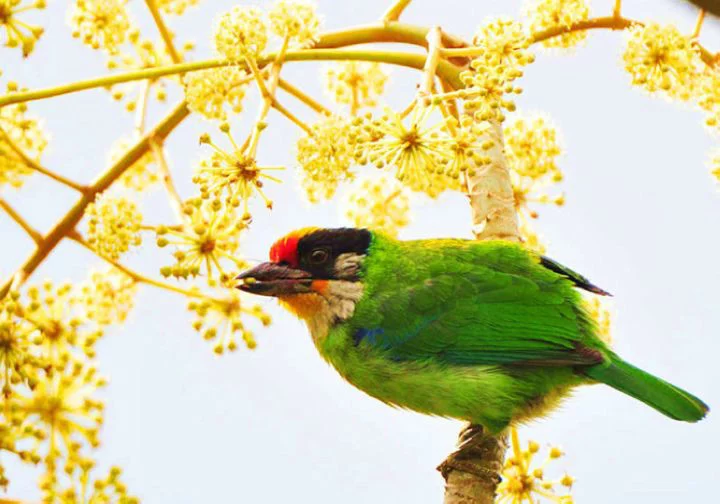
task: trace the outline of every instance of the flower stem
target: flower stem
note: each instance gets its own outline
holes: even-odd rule
[[[307,134],[312,135],[312,131],[310,127],[291,112],[274,98],[272,100],[272,107],[279,112],[288,119],[306,132]]]
[[[173,38],[172,34],[165,23],[163,18],[157,7],[155,0],[145,0],[149,10],[164,42],[166,48],[171,58],[174,63],[179,63],[182,61],[182,57],[175,47],[172,38]]]
[[[428,45],[426,60],[423,69],[423,79],[419,91],[419,95],[426,97],[433,93],[434,83],[436,76],[437,67],[440,60],[440,52],[442,43],[440,27],[434,26],[429,30],[427,35]]]
[[[691,37],[692,39],[696,39],[699,37],[703,23],[704,23],[706,12],[704,9],[700,9],[696,23],[693,31]]]
[[[295,86],[281,78],[279,78],[278,83],[279,88],[298,99],[300,101],[319,113],[327,115],[332,115],[332,112],[327,108]]]
[[[383,16],[383,21],[388,22],[398,21],[401,15],[407,7],[408,7],[412,0],[397,0],[394,5],[393,5],[387,10]]]
[[[169,196],[170,204],[178,222],[181,223],[184,221],[182,208],[183,206],[182,199],[179,194],[174,183],[164,152],[164,146],[154,136],[149,139],[149,145],[156,163],[160,172],[163,183]]]
[[[42,242],[42,235],[30,225],[6,200],[0,197],[0,207],[7,213],[9,217],[19,225],[30,237],[36,244],[38,246],[40,246]]]
[[[25,154],[22,149],[20,149],[6,132],[0,128],[0,135],[2,135],[3,140],[21,159],[25,165],[33,170],[46,176],[72,189],[81,193],[85,193],[90,189],[87,187],[77,183],[44,167]]]
[[[618,19],[622,17],[621,16],[622,0],[615,0],[615,1],[612,14],[614,18]]]

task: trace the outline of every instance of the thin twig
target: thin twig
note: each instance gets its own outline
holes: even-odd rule
[[[383,22],[389,22],[398,21],[401,15],[407,7],[408,7],[412,0],[397,0],[395,4],[388,9],[383,16]]]
[[[621,16],[622,0],[615,0],[615,1],[612,14],[614,18],[618,19],[622,17]]]
[[[691,37],[692,39],[696,39],[699,37],[705,18],[706,12],[704,9],[700,9],[696,23],[693,31]]]
[[[145,1],[163,40],[168,53],[174,63],[178,63],[182,62],[182,57],[175,47],[173,41],[173,36],[165,23],[163,18],[157,7],[155,0],[145,0]]]
[[[0,206],[8,215],[14,221],[25,231],[36,244],[38,246],[40,246],[42,242],[42,234],[32,227],[4,198],[0,198]]]
[[[88,187],[77,183],[44,167],[28,156],[15,143],[9,135],[0,127],[0,135],[2,135],[3,140],[16,154],[22,160],[25,165],[33,170],[46,176],[78,192],[83,193],[88,192]]]
[[[184,219],[182,199],[177,190],[173,180],[171,172],[164,153],[164,146],[155,137],[149,137],[149,146],[153,154],[154,159],[160,172],[162,180],[168,194],[171,206],[178,222],[182,223]]]
[[[278,87],[319,113],[327,115],[332,115],[332,111],[305,93],[301,90],[285,80],[279,77],[278,82]]]
[[[272,107],[279,112],[288,119],[306,132],[307,134],[312,135],[312,131],[311,128],[281,104],[279,103],[277,99],[273,98],[272,101]]]
[[[419,96],[427,99],[432,92],[437,69],[440,59],[440,50],[442,46],[441,31],[438,26],[432,26],[428,32],[427,36],[428,44],[428,48],[426,60],[423,70],[423,79],[419,91]]]

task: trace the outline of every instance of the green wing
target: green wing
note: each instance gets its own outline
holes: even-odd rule
[[[368,300],[354,319],[353,336],[357,344],[367,344],[385,350],[391,358],[401,360],[432,358],[454,364],[589,365],[603,361],[602,353],[592,349],[602,345],[594,336],[594,324],[580,307],[580,299],[566,275],[544,267],[538,257],[519,246],[500,242],[483,243],[460,241],[437,241],[430,246],[422,242],[406,242],[394,257],[399,264],[369,265],[366,276],[375,285],[375,275],[384,276],[375,292],[369,293]],[[419,259],[413,266],[408,263],[410,257]]]

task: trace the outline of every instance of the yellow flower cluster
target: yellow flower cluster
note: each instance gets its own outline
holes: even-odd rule
[[[16,16],[29,10],[36,9],[41,10],[46,7],[46,0],[0,0],[0,29],[6,33],[4,46],[12,48],[20,47],[24,57],[29,56],[33,50],[36,43],[44,33],[44,29],[40,26],[32,25],[18,19]]]
[[[157,7],[162,11],[168,14],[178,15],[179,16],[183,14],[188,7],[195,6],[201,1],[199,0],[155,0]]]
[[[688,100],[692,95],[698,79],[701,62],[698,51],[691,39],[685,35],[674,25],[661,25],[657,23],[649,23],[643,26],[636,26],[629,30],[629,35],[623,58],[626,70],[632,75],[632,83],[652,93],[663,92],[673,99]]]
[[[449,120],[449,128],[451,135],[449,143],[452,154],[450,161],[445,172],[452,178],[459,181],[460,175],[464,173],[472,177],[477,170],[492,162],[487,152],[494,144],[489,135],[489,128],[487,123],[478,123],[471,116],[463,115],[459,121],[453,118]],[[451,188],[459,191],[459,185],[453,184]]]
[[[159,180],[159,175],[154,169],[155,160],[151,151],[145,153],[123,173],[118,182],[123,186],[129,189],[139,192],[143,192]],[[121,138],[112,145],[108,158],[109,164],[113,164],[123,157],[129,149],[134,143],[131,138]]]
[[[217,68],[193,72],[185,75],[184,79],[185,91],[185,98],[191,111],[198,113],[209,119],[222,120],[227,120],[227,107],[234,114],[239,114],[242,110],[242,102],[245,95],[247,84],[253,79],[246,72],[235,66]]]
[[[40,158],[48,143],[47,137],[42,128],[42,122],[27,113],[27,103],[0,107],[0,187],[7,184],[12,187],[18,188],[22,186],[24,179],[32,173],[32,163],[39,163]],[[8,92],[18,91],[19,87],[14,83],[8,83],[7,88]]]
[[[206,340],[214,343],[213,350],[216,354],[220,355],[227,351],[235,351],[237,347],[236,335],[238,332],[248,349],[256,348],[256,342],[251,331],[246,328],[242,319],[243,315],[248,315],[254,317],[264,326],[268,326],[271,322],[270,316],[264,312],[260,306],[245,307],[242,302],[240,294],[236,289],[230,289],[227,297],[222,299],[206,298],[190,301],[187,308],[197,316],[192,325],[202,336]]]
[[[175,246],[174,257],[176,261],[174,265],[161,268],[161,274],[166,277],[184,278],[194,277],[204,273],[211,285],[215,284],[215,270],[219,273],[220,282],[225,284],[232,279],[232,273],[245,267],[246,263],[235,256],[238,246],[238,237],[247,225],[243,220],[239,219],[231,207],[224,206],[219,201],[209,202],[199,198],[195,198],[185,203],[183,210],[187,221],[180,227],[161,226],[157,228],[157,245],[162,248],[171,245]],[[228,273],[223,265],[232,264],[234,269]]]
[[[525,12],[531,32],[536,33],[541,31],[558,27],[569,28],[578,22],[589,19],[590,10],[586,0],[532,0],[526,8]],[[571,32],[542,41],[545,47],[556,48],[568,48],[575,47],[586,38],[587,32],[584,30]]]
[[[124,273],[114,268],[100,271],[92,271],[86,281],[80,285],[80,303],[83,307],[86,318],[102,326],[113,324],[120,324],[125,321],[134,304],[134,299],[137,289],[137,285],[135,281]]]
[[[331,199],[335,193],[340,182],[353,179],[353,174],[350,170],[353,160],[353,148],[350,141],[351,126],[346,119],[340,116],[331,116],[323,118],[311,126],[311,132],[306,136],[300,138],[297,143],[297,159],[301,172],[301,183],[310,202],[315,203],[322,199]]]
[[[11,293],[4,299],[0,301],[0,383],[2,387],[2,396],[5,400],[10,397],[14,386],[22,384],[27,386],[31,389],[35,387],[38,379],[38,375],[46,366],[46,362],[40,357],[39,344],[32,336],[36,328],[21,318],[23,307],[18,303],[19,294]]]
[[[343,213],[346,219],[355,227],[369,228],[385,233],[395,238],[400,229],[408,225],[410,221],[409,195],[405,187],[396,180],[385,174],[378,175],[366,175],[355,182],[348,193],[344,204]]]
[[[299,46],[306,46],[311,44],[318,39],[320,28],[320,19],[317,14],[315,5],[307,0],[277,0],[271,7],[268,13],[270,28],[274,34],[283,39],[287,38],[290,41]]]
[[[720,149],[716,149],[712,154],[708,163],[712,174],[716,178],[719,183],[720,181]]]
[[[513,427],[511,431],[512,449],[512,456],[507,456],[502,473],[502,482],[497,486],[498,504],[507,503],[511,504],[536,503],[541,497],[560,504],[572,504],[573,500],[571,494],[558,495],[556,491],[557,487],[565,487],[566,491],[570,491],[575,479],[566,474],[560,478],[553,480],[547,479],[545,475],[546,466],[552,462],[561,458],[564,454],[559,448],[555,447],[550,448],[545,460],[542,464],[534,466],[533,462],[540,449],[540,445],[534,441],[528,441],[527,448],[522,449],[517,432]]]
[[[264,14],[258,7],[238,5],[219,17],[214,28],[214,41],[216,51],[225,58],[232,61],[243,61],[247,58],[256,59],[264,50],[268,41],[268,29]]]
[[[609,345],[612,344],[612,314],[610,306],[610,302],[606,299],[602,299],[597,296],[593,296],[585,299],[585,308],[590,316],[595,322],[598,330],[597,333],[602,340]]]
[[[105,477],[95,477],[94,472],[95,462],[90,459],[82,459],[71,470],[66,472],[61,476],[51,472],[45,474],[41,482],[41,487],[43,491],[43,502],[58,504],[78,504],[82,503],[95,504],[139,504],[139,499],[128,494],[127,486],[120,479],[122,472],[119,467],[111,467]]]
[[[445,190],[456,188],[459,174],[447,172],[454,166],[451,162],[452,156],[451,139],[444,130],[449,120],[442,118],[433,124],[426,124],[436,107],[415,105],[406,117],[388,108],[379,119],[369,116],[355,119],[354,126],[353,139],[355,143],[355,159],[360,164],[374,164],[377,168],[396,167],[396,178],[415,191],[421,191],[433,197]]]
[[[88,220],[88,233],[87,242],[101,255],[113,260],[117,260],[132,247],[139,246],[142,241],[140,230],[142,223],[142,214],[134,202],[126,198],[101,195],[96,201],[88,206],[86,213]]]
[[[537,179],[550,175],[554,180],[562,180],[562,175],[557,165],[557,159],[562,153],[557,131],[548,119],[542,115],[538,115],[526,118],[522,117],[516,118],[504,128],[505,151],[510,165],[517,174],[526,177]]]
[[[239,146],[230,133],[230,126],[226,123],[222,123],[220,127],[221,132],[226,136],[231,146],[231,151],[226,151],[217,146],[212,140],[209,134],[203,134],[200,139],[200,144],[206,144],[212,147],[214,151],[210,158],[201,162],[192,180],[198,185],[203,199],[224,200],[225,205],[229,207],[238,207],[242,202],[243,208],[242,219],[246,221],[250,219],[249,200],[256,194],[262,198],[267,208],[272,208],[272,201],[265,195],[263,188],[266,180],[278,183],[282,181],[268,173],[273,171],[284,170],[282,166],[259,166],[254,157],[248,155],[246,145]]]
[[[526,248],[544,256],[547,250],[546,245],[542,242],[539,234],[532,229],[527,221],[523,220],[520,224],[519,231],[523,244]]]
[[[506,17],[500,17],[490,20],[478,28],[473,38],[473,46],[484,49],[484,53],[476,58],[482,61],[485,65],[493,67],[501,65],[519,69],[535,61],[534,54],[529,51],[530,41],[525,28],[521,23]]]
[[[362,62],[348,61],[346,62],[338,62],[326,68],[324,78],[326,93],[337,103],[341,105],[349,105],[353,115],[362,108],[376,106],[380,97],[383,95],[388,78],[381,64],[374,62]]]
[[[72,30],[72,36],[79,39],[85,44],[95,49],[101,49],[115,55],[124,42],[131,28],[131,24],[126,7],[127,0],[76,0],[69,12],[68,21]]]

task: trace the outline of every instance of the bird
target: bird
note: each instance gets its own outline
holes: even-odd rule
[[[636,399],[677,421],[697,422],[707,415],[709,407],[695,396],[622,360],[599,336],[597,324],[586,309],[580,289],[599,296],[610,295],[578,273],[517,243],[504,240],[431,239],[402,241],[369,229],[308,227],[293,231],[278,240],[270,247],[269,260],[239,274],[237,288],[249,294],[276,297],[283,306],[306,323],[318,353],[350,384],[388,405],[437,416],[466,420],[494,434],[550,413],[579,385],[602,383]]]

